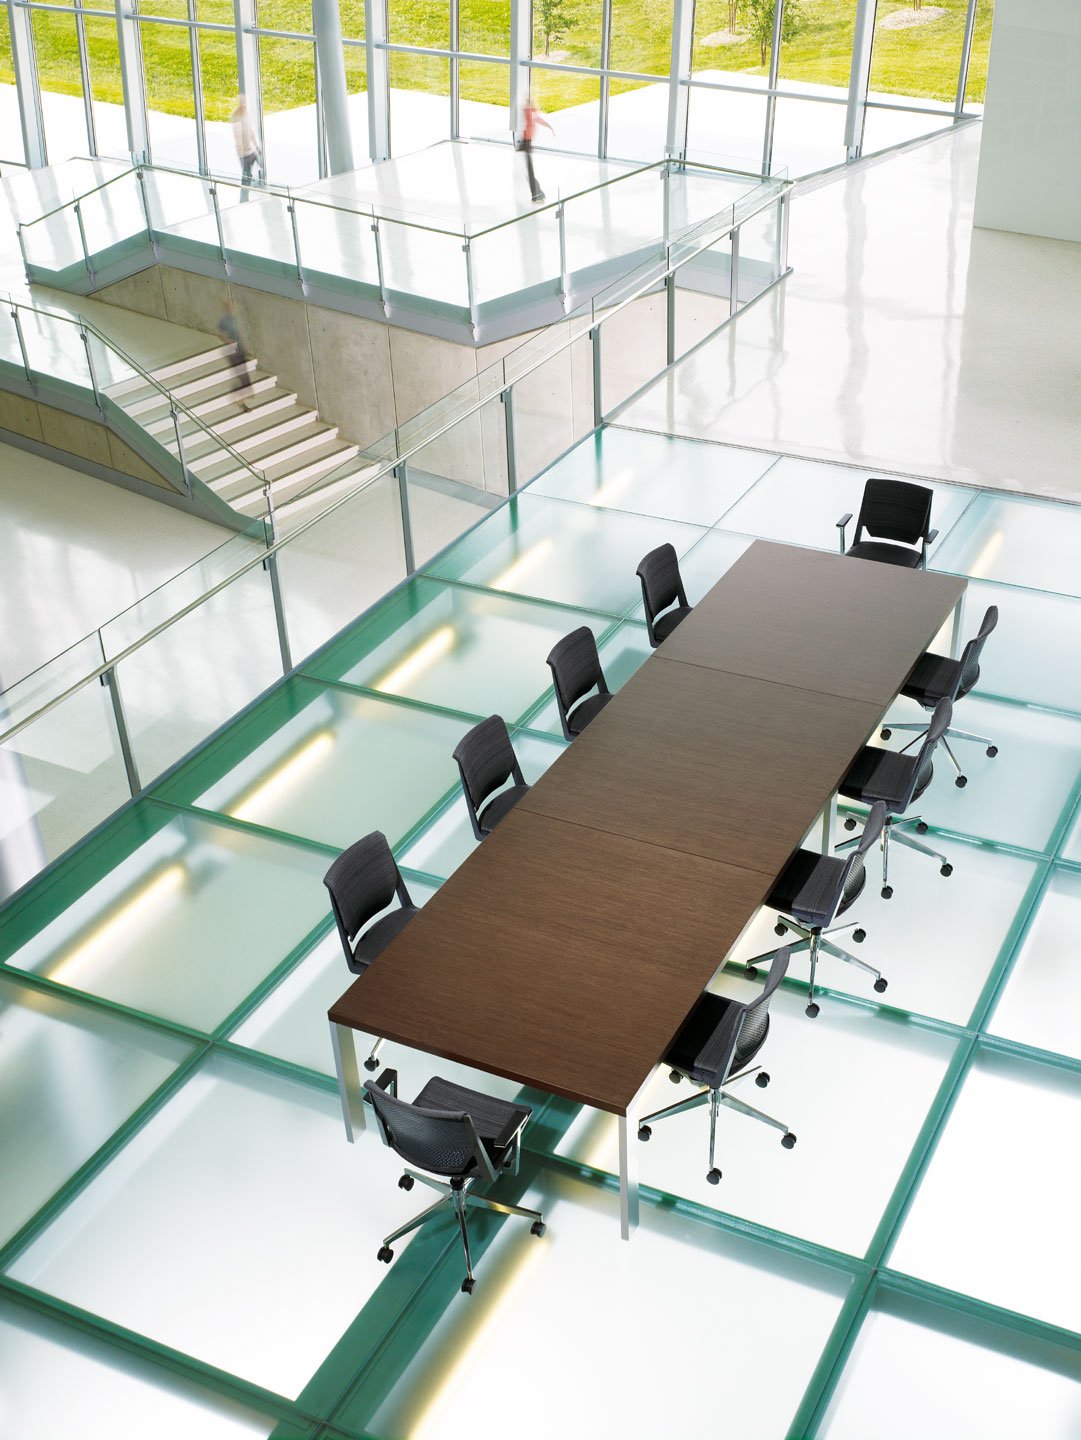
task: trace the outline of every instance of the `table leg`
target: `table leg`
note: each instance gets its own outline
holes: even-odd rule
[[[350,1144],[365,1128],[364,1099],[360,1081],[353,1030],[349,1027],[330,1022],[330,1034],[346,1136]]]
[[[831,854],[833,849],[837,818],[838,799],[836,791],[831,796],[824,810],[822,820],[822,837],[821,850],[823,854]]]
[[[953,618],[950,649],[951,658],[958,659],[961,653],[962,645],[961,634],[963,618],[964,600],[965,596],[963,592],[953,611]]]
[[[639,1221],[638,1167],[637,1162],[637,1112],[633,1111],[624,1116],[618,1117],[619,1137],[620,1203],[620,1230],[622,1240],[629,1240]]]

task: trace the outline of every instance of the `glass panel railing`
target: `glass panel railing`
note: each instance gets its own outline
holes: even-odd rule
[[[132,171],[87,194],[79,201],[80,212],[88,253],[92,258],[98,256],[124,241],[147,234],[147,222],[138,172]]]

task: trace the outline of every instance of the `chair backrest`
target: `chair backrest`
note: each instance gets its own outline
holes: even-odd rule
[[[595,687],[605,694],[608,690],[599,659],[595,636],[589,626],[582,626],[562,638],[553,648],[546,659],[551,670],[559,713],[565,735],[571,739],[569,724],[570,712],[579,700]]]
[[[352,962],[354,941],[368,922],[389,905],[396,894],[403,905],[410,905],[410,898],[385,835],[376,830],[349,847],[332,863],[324,878],[347,959]]]
[[[674,604],[687,605],[687,600],[674,547],[668,541],[647,554],[638,565],[636,573],[641,581],[645,611],[651,635],[653,622],[658,615]]]
[[[383,1141],[408,1163],[426,1171],[447,1177],[462,1176],[477,1167],[484,1171],[490,1169],[472,1120],[466,1113],[424,1109],[388,1094],[375,1081],[366,1081],[364,1088],[370,1098],[378,1120]]]
[[[760,994],[751,1002],[729,1002],[721,1021],[696,1058],[692,1070],[693,1077],[703,1083],[716,1087],[760,1048],[768,1029],[770,1000],[786,975],[793,947],[787,946],[775,952],[765,986]]]
[[[952,719],[952,701],[945,697],[938,702],[932,716],[931,721],[920,749],[917,753],[912,771],[912,777],[907,796],[897,812],[906,808],[917,791],[922,790],[929,781],[933,772],[933,757],[934,751],[948,729]]]
[[[991,605],[987,609],[978,634],[967,643],[961,655],[959,695],[967,694],[977,684],[980,674],[980,657],[987,639],[996,627],[998,620],[998,606]]]
[[[849,857],[842,876],[831,918],[844,902],[852,900],[863,887],[865,875],[865,855],[878,840],[887,819],[887,808],[884,802],[877,801],[871,807],[858,845]]]
[[[866,481],[854,541],[859,542],[863,528],[876,537],[911,545],[916,545],[925,540],[929,532],[933,493],[929,488],[905,481],[877,478],[871,478]]]
[[[517,784],[524,784],[524,779],[512,746],[505,721],[500,715],[493,715],[480,722],[463,736],[452,754],[459,768],[466,800],[475,832],[479,834],[477,814],[487,798],[513,775]]]

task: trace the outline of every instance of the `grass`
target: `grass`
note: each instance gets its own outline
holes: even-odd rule
[[[872,91],[952,102],[963,38],[966,0],[932,0],[948,13],[927,25],[876,33],[871,79]],[[801,0],[806,24],[782,49],[781,79],[847,86],[855,0]],[[611,68],[664,77],[670,68],[671,0],[612,0]],[[148,102],[156,110],[189,117],[193,114],[191,65],[187,30],[150,24],[142,26]],[[263,38],[260,43],[264,108],[276,111],[314,102],[314,52],[310,42]],[[34,10],[32,21],[43,89],[81,95],[74,15]],[[762,76],[768,73],[753,42],[706,47],[705,38],[727,26],[727,0],[697,0],[693,71],[725,70]],[[198,39],[207,119],[228,120],[238,91],[235,47],[230,36],[202,31]],[[390,40],[435,48],[450,44],[450,0],[390,0]],[[509,55],[510,0],[460,0],[460,48],[495,56]],[[601,0],[566,0],[567,30],[550,41],[551,58],[577,65],[598,66],[601,53]],[[115,24],[109,19],[85,19],[94,100],[123,102]],[[598,99],[597,78],[554,71],[535,71],[533,88],[540,108],[551,111]],[[446,95],[449,84],[449,62],[424,56],[391,55],[391,84]],[[500,105],[508,103],[507,66],[463,62],[460,87],[463,98]],[[311,32],[310,0],[259,0],[259,22],[266,28]],[[993,0],[979,0],[968,99],[984,100]],[[363,0],[340,0],[343,36],[363,39]],[[347,85],[354,94],[366,88],[365,51],[346,47]],[[232,23],[232,0],[197,0],[200,19]],[[142,0],[142,14],[186,15],[186,0]],[[7,26],[0,19],[0,81],[14,80]],[[879,0],[879,22],[894,11],[911,9],[911,0]],[[535,27],[534,53],[543,59],[544,35]],[[612,81],[612,94],[636,87],[633,82]]]

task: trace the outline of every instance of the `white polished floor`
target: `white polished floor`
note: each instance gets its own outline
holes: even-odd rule
[[[622,423],[709,438],[1066,499],[1081,499],[1081,414],[1077,385],[1081,359],[1081,246],[971,228],[980,132],[976,126],[851,174],[793,201],[789,280],[667,377],[620,417]]]

